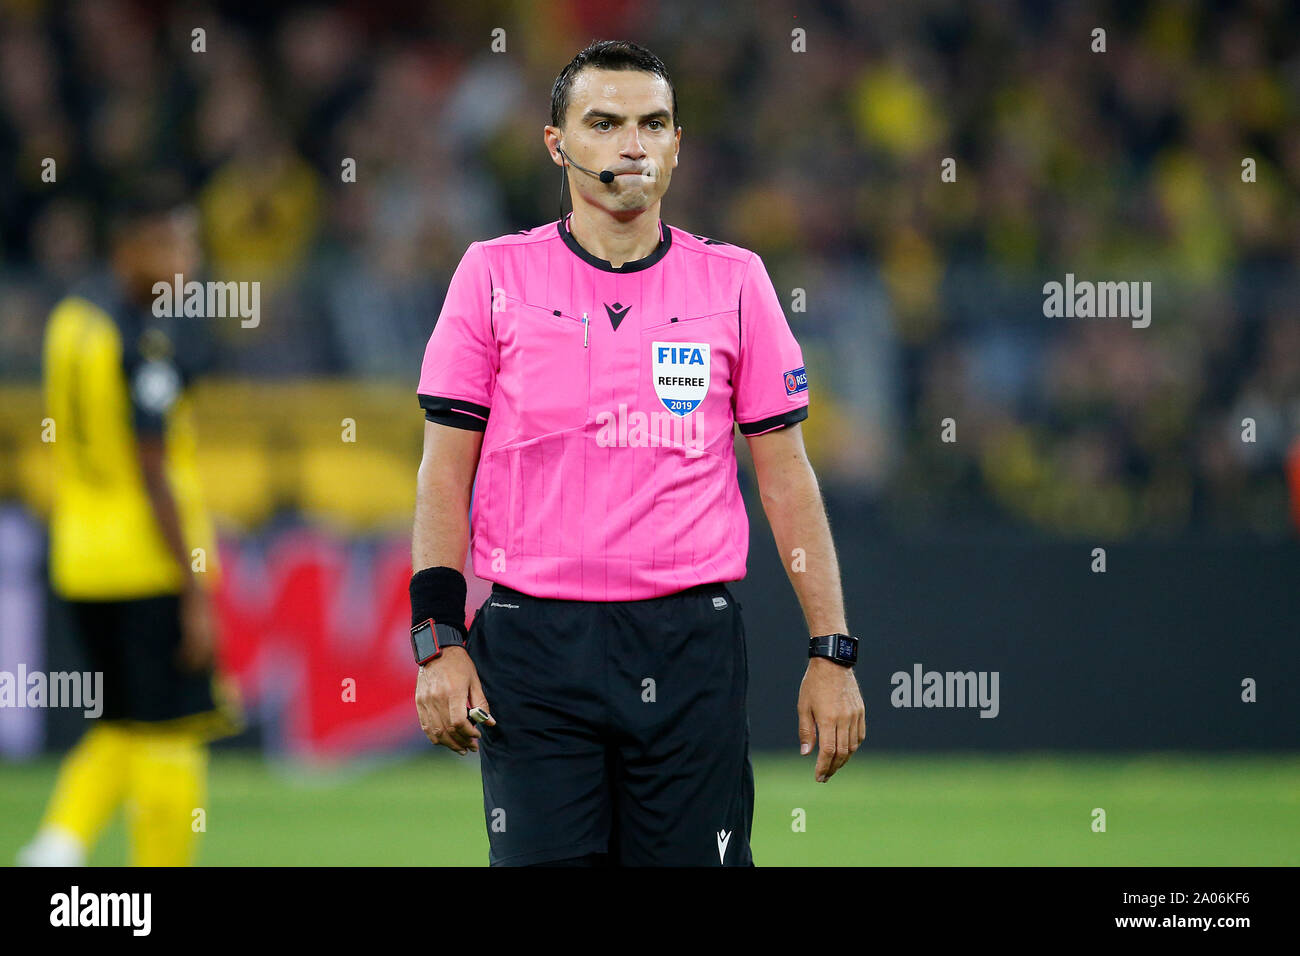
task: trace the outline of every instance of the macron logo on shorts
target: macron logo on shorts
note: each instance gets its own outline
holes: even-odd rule
[[[720,860],[720,864],[725,862],[725,854],[731,835],[731,831],[720,830],[717,834],[717,844]]]

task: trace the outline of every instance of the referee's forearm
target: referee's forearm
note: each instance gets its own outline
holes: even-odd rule
[[[430,567],[449,567],[463,572],[468,546],[469,533],[468,496],[461,500],[456,488],[443,481],[426,479],[423,465],[417,485],[416,504],[412,538],[412,570],[416,571]]]
[[[770,489],[763,494],[763,503],[779,553],[803,611],[810,635],[849,633],[845,615],[839,566],[824,506],[816,478],[810,466],[784,476],[778,488]]]

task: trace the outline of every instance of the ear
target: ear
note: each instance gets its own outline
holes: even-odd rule
[[[552,159],[553,163],[561,167],[568,165],[559,153],[557,148],[563,148],[563,143],[560,137],[560,132],[556,127],[548,126],[544,128],[543,140],[548,153]]]

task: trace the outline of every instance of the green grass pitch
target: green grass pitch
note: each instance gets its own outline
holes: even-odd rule
[[[757,796],[752,846],[757,865],[1295,865],[1300,863],[1300,756],[1109,755],[923,756],[860,752],[828,785],[813,782],[811,757],[760,755],[754,761]],[[327,772],[268,764],[256,755],[225,751],[212,756],[207,821],[199,862],[205,865],[486,865],[487,847],[476,758],[432,753]],[[58,764],[45,759],[27,764],[0,764],[0,864],[9,864],[38,821]],[[125,860],[125,830],[119,814],[92,855],[93,865],[117,865]],[[1092,810],[1106,810],[1106,833],[1092,832]]]

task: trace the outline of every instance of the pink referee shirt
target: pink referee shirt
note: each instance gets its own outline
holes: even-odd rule
[[[807,418],[808,388],[803,359],[761,259],[753,252],[660,223],[660,243],[650,255],[617,268],[585,251],[569,232],[567,219],[469,246],[454,275],[439,318],[427,344],[418,391],[427,419],[446,425],[485,431],[471,509],[471,554],[476,575],[534,596],[595,601],[637,600],[662,596],[694,585],[739,580],[746,574],[749,526],[737,479],[732,426],[751,437]]]

